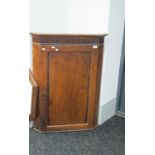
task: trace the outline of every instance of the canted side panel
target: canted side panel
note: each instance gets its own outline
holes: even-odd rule
[[[97,82],[98,78],[97,80],[98,75],[97,77],[98,69],[98,62],[99,58],[98,51],[97,49],[91,52],[91,60],[90,71],[89,90],[89,101],[88,116],[88,120],[89,128],[92,128],[96,126],[95,118],[96,112],[95,114],[95,110],[98,106],[98,103],[96,102],[97,96]]]
[[[89,86],[90,66],[90,52],[82,52],[80,53],[50,53],[49,56],[49,77],[48,75],[49,83],[49,116],[48,125],[65,125],[72,124],[87,123],[88,103]]]
[[[97,81],[96,96],[96,103],[95,101],[96,105],[94,111],[95,111],[94,124],[97,125],[98,118],[99,104],[100,89],[101,81],[102,67],[102,62],[104,53],[103,48],[104,44],[102,44],[99,46],[98,59],[98,66],[97,77]]]
[[[38,45],[33,45],[33,72],[32,70],[35,79],[38,85],[39,89],[38,96],[38,100],[36,108],[37,117],[36,118],[34,121],[35,125],[35,127],[41,130],[45,129],[47,124],[48,119],[47,110],[48,107],[47,106],[47,73],[47,53],[40,50]]]

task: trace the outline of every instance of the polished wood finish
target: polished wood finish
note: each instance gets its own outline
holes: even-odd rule
[[[36,117],[34,120],[34,125],[36,129],[43,131],[61,131],[82,130],[91,129],[97,126],[98,107],[100,84],[102,61],[103,48],[104,36],[86,35],[46,35],[32,34],[32,38],[33,42],[32,46],[33,50],[33,68],[32,72],[34,77],[37,82],[39,87],[37,108],[36,111],[37,112]]]
[[[29,70],[29,80],[31,84],[32,88],[31,104],[31,112],[29,116],[30,121],[31,120],[34,120],[36,117],[36,109],[37,105],[38,91],[38,86],[36,82],[30,69]]]
[[[33,36],[32,39],[33,43],[45,44],[49,43],[52,44],[50,43],[57,44],[57,43],[64,44],[70,44],[68,43],[74,44],[72,43],[77,44],[100,44],[104,43],[104,38],[106,35],[107,34],[103,35],[58,35],[54,34],[56,35],[44,34],[30,34]]]
[[[85,52],[86,53],[72,53],[70,54],[66,53],[62,53],[58,53],[50,54],[49,59],[49,113],[49,124],[52,125],[74,124],[81,123],[85,123],[87,118],[87,108],[88,104],[87,97],[89,89],[89,78],[90,58],[90,54]]]

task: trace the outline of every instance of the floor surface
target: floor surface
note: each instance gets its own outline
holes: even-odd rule
[[[103,125],[96,128],[95,130],[91,131],[74,132],[56,133],[51,133],[41,134],[34,130],[30,129],[29,138],[29,155],[125,155],[125,121],[122,117],[114,116],[109,120],[103,124]]]

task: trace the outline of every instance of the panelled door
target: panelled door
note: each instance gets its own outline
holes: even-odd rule
[[[85,123],[87,122],[88,100],[89,85],[90,63],[90,52],[85,52],[79,53],[81,52],[64,53],[58,52],[60,53],[50,53],[49,56],[49,72],[48,76],[49,84],[49,125],[61,125],[72,124]]]

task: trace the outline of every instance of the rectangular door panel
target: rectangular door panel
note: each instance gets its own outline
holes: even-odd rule
[[[49,70],[48,76],[49,94],[49,125],[63,125],[72,124],[85,123],[87,122],[88,102],[89,87],[90,65],[90,52],[81,52],[64,53],[58,52],[60,53],[49,53],[49,60],[48,64]]]

